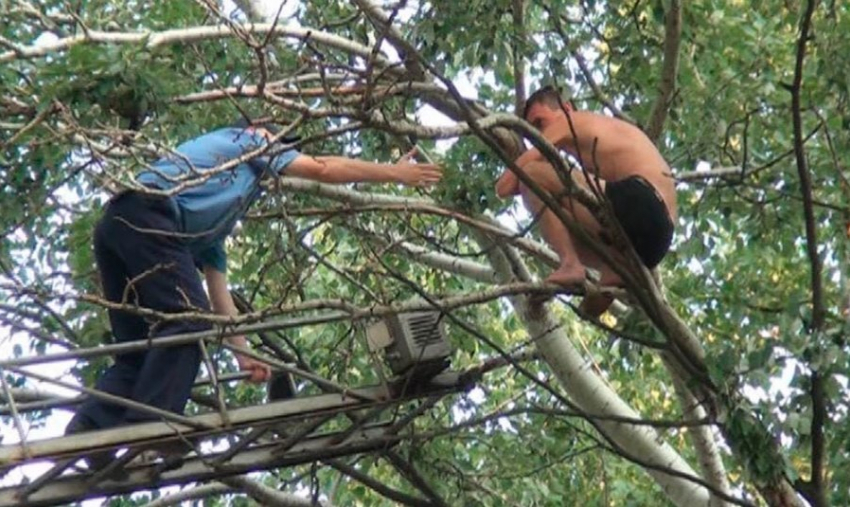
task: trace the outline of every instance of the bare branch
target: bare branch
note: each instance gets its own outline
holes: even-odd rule
[[[339,460],[329,460],[326,463],[341,473],[354,479],[387,498],[396,502],[413,507],[431,507],[433,503],[396,490],[387,486],[381,481],[373,478],[354,467],[344,463]]]
[[[361,206],[374,206],[389,210],[407,210],[440,215],[450,217],[464,224],[508,240],[517,247],[539,258],[548,264],[556,266],[558,261],[557,255],[553,251],[543,244],[523,238],[517,238],[515,232],[506,228],[494,218],[483,216],[472,218],[457,212],[440,207],[430,200],[418,198],[409,198],[373,193],[360,192],[337,185],[331,185],[289,177],[280,179],[279,188],[294,192],[306,192],[328,198]]]
[[[405,478],[431,500],[431,504],[437,507],[448,507],[448,505],[428,483],[424,479],[412,463],[405,460],[394,450],[389,450],[384,455],[392,466],[398,470]]]
[[[200,485],[188,488],[175,493],[169,494],[146,504],[142,507],[170,507],[176,505],[183,505],[184,502],[196,499],[208,498],[209,496],[219,495],[233,491],[234,487],[218,483],[212,483],[210,484]]]
[[[792,105],[792,114],[794,134],[794,150],[798,175],[800,179],[802,196],[803,200],[807,250],[810,262],[812,301],[812,314],[811,329],[818,330],[823,327],[825,315],[822,284],[822,261],[818,253],[818,244],[816,218],[814,215],[811,177],[807,162],[803,138],[803,126],[801,112],[801,98],[804,62],[812,17],[818,0],[809,0],[800,27],[801,32],[798,40],[794,79],[791,87]]]
[[[94,30],[83,31],[76,35],[33,46],[18,46],[14,49],[0,54],[0,64],[18,59],[28,59],[40,57],[59,51],[63,51],[80,44],[140,44],[150,48],[171,44],[187,44],[207,40],[238,37],[228,25],[200,26],[154,32],[110,32]],[[293,26],[282,26],[273,24],[238,25],[241,30],[249,34],[269,35],[319,43],[366,58],[371,55],[373,49],[341,37],[307,27]],[[378,63],[389,67],[391,63],[383,58],[378,58]]]
[[[803,137],[803,127],[801,98],[804,66],[813,15],[818,3],[818,0],[808,0],[800,24],[800,34],[798,39],[793,83],[790,88],[796,165],[801,187],[806,236],[806,245],[810,266],[810,279],[812,298],[812,311],[810,329],[811,333],[818,333],[825,326],[826,312],[822,283],[823,262],[818,252],[818,233],[813,201],[811,176],[808,166]],[[813,412],[811,432],[812,436],[811,466],[812,474],[805,490],[807,499],[816,507],[823,507],[829,505],[826,489],[824,469],[824,456],[825,436],[823,431],[826,415],[822,373],[813,370],[811,380],[811,392],[813,407]]]
[[[219,481],[230,487],[243,491],[261,504],[273,507],[317,507],[310,498],[304,498],[296,495],[284,493],[255,481],[251,480],[244,476],[228,477]],[[327,502],[321,502],[319,506],[330,507]]]
[[[658,96],[654,104],[646,130],[647,135],[653,142],[657,143],[664,127],[675,88],[678,69],[679,51],[681,40],[682,21],[684,5],[680,0],[671,0],[669,8],[666,14],[664,49],[664,59]]]
[[[523,55],[526,42],[525,13],[525,0],[512,0],[513,31],[512,54],[513,62],[514,84],[515,95],[514,100],[515,115],[522,116],[526,99],[525,80],[525,60]]]

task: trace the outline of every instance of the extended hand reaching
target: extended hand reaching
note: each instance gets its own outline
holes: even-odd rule
[[[397,174],[397,178],[400,183],[410,186],[422,186],[433,185],[440,181],[443,170],[439,165],[427,163],[411,163],[410,161],[418,152],[418,148],[415,147],[404,155],[396,162],[395,167]]]

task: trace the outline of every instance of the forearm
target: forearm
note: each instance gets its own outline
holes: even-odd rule
[[[204,271],[209,293],[211,306],[214,312],[220,315],[231,316],[237,316],[239,313],[228,289],[225,275],[210,267],[205,267]],[[240,335],[226,337],[226,341],[231,344],[240,347],[247,347],[247,341],[244,336]]]
[[[338,156],[316,156],[316,161],[325,166],[325,170],[321,172],[321,181],[328,183],[335,183],[372,182],[379,183],[400,181],[394,165],[384,164]]]
[[[236,316],[238,312],[227,286],[225,274],[210,267],[205,267],[204,272],[208,287],[211,305],[215,312],[223,315]],[[235,357],[240,370],[249,374],[247,380],[253,383],[258,383],[266,381],[271,377],[271,368],[266,362],[236,352]],[[242,334],[225,338],[229,344],[242,348],[248,348],[248,342]]]

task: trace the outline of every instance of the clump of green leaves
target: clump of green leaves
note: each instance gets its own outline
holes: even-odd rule
[[[431,196],[441,204],[470,214],[500,211],[509,205],[511,201],[499,199],[495,194],[495,183],[504,166],[492,151],[486,148],[479,139],[471,137],[459,139],[446,154],[442,162],[444,169],[443,179]]]
[[[71,48],[66,56],[43,69],[42,77],[48,79],[47,92],[56,99],[73,108],[82,124],[91,124],[103,119],[103,113],[114,115],[120,128],[138,129],[148,117],[157,112],[158,108],[174,90],[170,87],[173,61],[168,50],[149,50],[141,46],[125,46],[109,45],[105,47],[79,45]]]

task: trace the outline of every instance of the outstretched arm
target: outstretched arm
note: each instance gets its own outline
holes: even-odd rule
[[[434,184],[442,178],[442,168],[434,164],[411,163],[409,160],[416,154],[416,148],[405,155],[396,164],[385,164],[338,156],[316,156],[300,155],[296,158],[286,167],[285,174],[327,183],[337,184],[361,182],[394,182],[412,186],[421,186]]]

